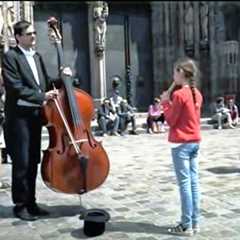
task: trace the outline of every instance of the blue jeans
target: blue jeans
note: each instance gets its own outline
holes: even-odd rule
[[[172,155],[175,171],[180,192],[181,204],[181,208],[182,212],[181,221],[184,227],[190,228],[194,225],[198,224],[200,213],[200,192],[199,187],[198,164],[198,159],[199,143],[185,143],[187,144],[182,144],[176,148],[172,148]]]

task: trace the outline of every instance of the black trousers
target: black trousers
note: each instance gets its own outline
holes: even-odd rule
[[[127,128],[129,123],[131,123],[132,127],[132,131],[135,131],[136,129],[136,121],[135,116],[121,116],[120,119],[120,128],[121,132],[124,132]]]
[[[153,117],[148,116],[147,121],[147,125],[148,129],[152,127],[154,121],[155,122],[161,122],[163,124],[165,120],[164,114],[161,114],[160,116],[156,118],[151,118]]]
[[[36,180],[38,168],[38,163],[40,163],[41,153],[41,121],[39,109],[29,108],[23,108],[18,111],[16,117],[11,119],[6,118],[5,134],[6,147],[9,154],[12,160],[12,199],[13,203],[18,204],[22,204],[26,205],[34,203],[36,200],[35,196],[36,192]]]

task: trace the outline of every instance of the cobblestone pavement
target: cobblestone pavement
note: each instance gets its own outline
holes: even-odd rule
[[[33,222],[24,222],[13,217],[10,190],[0,190],[0,239],[9,240],[41,240],[45,239],[55,240],[87,239],[83,232],[83,221],[78,218],[83,209],[97,208],[104,209],[110,214],[111,218],[106,225],[106,231],[101,235],[91,239],[108,240],[156,240],[161,239],[165,240],[186,239],[182,237],[178,237],[167,234],[166,227],[179,220],[180,208],[178,191],[175,180],[166,133],[151,135],[143,133],[137,136],[127,135],[123,137],[109,136],[100,139],[109,156],[111,167],[109,175],[102,186],[86,194],[79,196],[53,192],[44,185],[39,174],[37,185],[37,195],[40,205],[51,212],[50,216]],[[202,240],[222,239],[227,240],[240,240],[240,157],[239,148],[240,138],[239,129],[226,129],[222,130],[202,130],[203,141],[201,145],[200,172],[202,195],[201,210],[202,214],[201,221],[201,233],[193,237],[193,239]],[[2,178],[10,181],[11,164],[3,164]],[[45,140],[43,148],[48,145]]]

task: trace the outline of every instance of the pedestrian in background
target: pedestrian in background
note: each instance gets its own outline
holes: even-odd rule
[[[200,92],[196,87],[196,82],[199,72],[195,62],[191,59],[188,58],[177,61],[174,67],[173,79],[175,84],[181,87],[181,88],[173,92],[170,99],[170,93],[166,90],[161,96],[163,109],[165,118],[169,126],[169,134],[168,139],[171,145],[171,152],[178,184],[180,193],[181,205],[181,219],[179,224],[168,229],[169,233],[186,236],[191,236],[200,230],[199,226],[200,208],[200,196],[199,181],[198,158],[199,146],[201,138],[200,131],[200,120],[202,101],[202,96]]]

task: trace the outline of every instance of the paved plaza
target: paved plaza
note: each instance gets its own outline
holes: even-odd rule
[[[108,240],[164,240],[187,239],[187,238],[170,235],[166,232],[166,228],[171,224],[179,220],[180,208],[178,190],[176,185],[167,137],[167,133],[150,135],[142,132],[139,136],[127,135],[123,137],[109,136],[102,138],[98,137],[102,142],[109,156],[111,166],[109,175],[102,186],[82,196],[70,195],[54,192],[46,187],[39,174],[37,185],[37,194],[40,205],[51,212],[50,216],[33,222],[24,222],[13,217],[10,194],[10,190],[0,190],[0,240],[65,240],[88,239],[83,233],[83,220],[78,218],[83,209],[99,208],[104,209],[110,214],[111,218],[107,224],[105,234],[91,239]],[[229,129],[219,130],[209,129],[202,131],[203,140],[201,145],[200,168],[200,178],[202,194],[201,209],[201,233],[191,238],[198,240],[240,240],[240,152],[239,148],[240,140],[240,129]],[[2,173],[3,179],[10,181],[11,164],[4,164]],[[47,140],[44,140],[43,148],[47,147]]]

